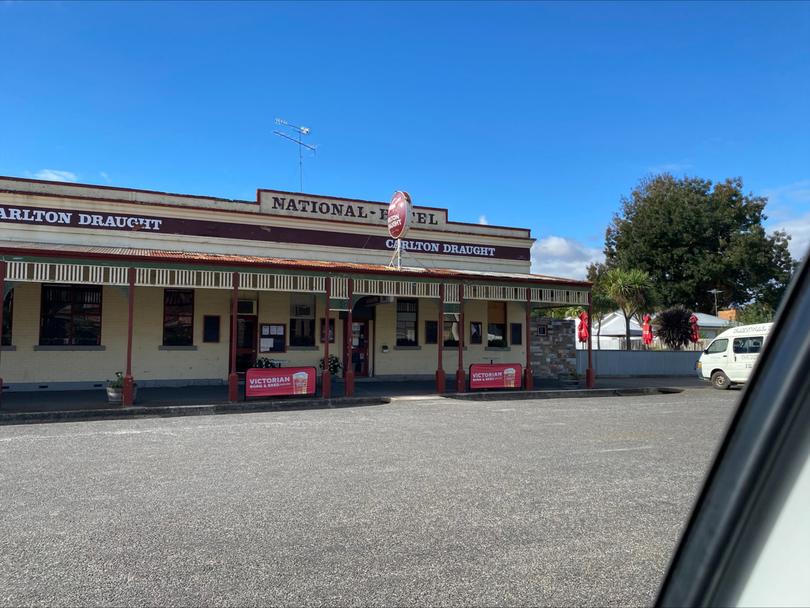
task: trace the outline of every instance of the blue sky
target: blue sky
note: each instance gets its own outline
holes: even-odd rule
[[[304,190],[316,193],[385,201],[395,189],[408,189],[417,204],[448,207],[454,220],[530,227],[537,240],[534,271],[581,277],[586,261],[600,257],[605,228],[621,199],[643,175],[663,170],[715,179],[741,175],[748,190],[771,197],[769,226],[785,228],[795,234],[795,254],[810,244],[810,3],[416,3],[412,4],[60,3],[0,2],[0,175],[53,176],[84,182],[252,199],[258,187],[298,190],[296,146],[271,135],[275,116],[311,127],[318,154],[305,160]]]

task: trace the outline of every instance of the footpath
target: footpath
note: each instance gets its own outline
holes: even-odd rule
[[[140,388],[136,404],[131,407],[108,405],[104,389],[72,391],[5,392],[0,403],[0,425],[125,418],[228,414],[252,412],[267,412],[297,409],[313,409],[368,406],[386,404],[399,397],[445,398],[471,400],[547,399],[611,396],[626,396],[694,390],[709,390],[709,385],[691,377],[640,377],[636,378],[610,378],[598,379],[596,389],[586,389],[583,385],[540,384],[535,391],[516,391],[456,392],[452,382],[447,393],[440,396],[435,393],[435,383],[428,381],[405,382],[375,381],[357,382],[354,397],[345,397],[342,382],[338,381],[333,384],[332,399],[324,399],[319,396],[304,398],[278,398],[271,400],[241,400],[235,403],[228,403],[226,385],[207,386]]]

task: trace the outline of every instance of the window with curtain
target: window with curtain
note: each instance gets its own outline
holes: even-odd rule
[[[311,347],[315,346],[315,296],[312,294],[295,293],[290,295],[290,309],[289,340],[290,346],[297,347]]]
[[[418,314],[418,300],[411,300],[399,299],[396,304],[397,308],[396,321],[396,346],[418,346],[417,326]]]
[[[193,330],[194,296],[193,290],[164,289],[163,346],[193,346]]]
[[[43,284],[41,294],[40,325],[40,345],[101,345],[101,322],[102,286]]]
[[[445,347],[457,347],[459,343],[459,324],[458,319],[459,315],[456,314],[449,317],[446,315],[443,323],[443,343]]]
[[[487,325],[488,329],[487,344],[488,347],[508,347],[506,331],[506,302],[488,302],[488,312]]]

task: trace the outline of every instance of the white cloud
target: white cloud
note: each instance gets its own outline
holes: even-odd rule
[[[791,236],[789,247],[794,258],[806,258],[810,245],[810,213],[805,213],[804,215],[781,221],[777,224],[769,226],[775,230],[783,230]]]
[[[584,279],[586,275],[586,268],[589,263],[603,260],[604,256],[601,249],[588,247],[575,240],[556,236],[549,236],[536,241],[531,250],[532,272],[552,276],[577,279]]]
[[[41,169],[34,174],[34,178],[42,180],[69,182],[74,182],[78,181],[77,175],[68,171],[49,169]]]
[[[489,222],[488,221],[486,216],[484,215],[480,215],[478,220],[478,224],[484,225],[488,225]]]
[[[104,171],[100,171],[99,174],[106,183],[110,183],[112,181],[111,180],[108,174]]]
[[[684,173],[693,167],[692,163],[688,161],[683,161],[679,162],[673,162],[665,163],[653,166],[647,168],[648,172],[655,174],[666,173],[674,174],[675,175]]]

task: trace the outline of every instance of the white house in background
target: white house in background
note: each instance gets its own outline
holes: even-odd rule
[[[593,337],[592,342],[593,349],[610,350],[623,350],[626,337],[625,317],[622,311],[618,310],[603,316],[600,333],[599,324],[595,319],[592,324]],[[694,313],[698,320],[698,324],[702,338],[710,340],[726,329],[737,323],[712,315],[698,312]],[[642,343],[642,325],[634,318],[630,319],[630,329],[632,348],[635,350],[640,348]],[[581,343],[577,341],[577,349],[587,349],[587,343]],[[579,318],[575,319],[577,331],[579,326]],[[654,347],[658,345],[657,337],[654,342]],[[597,338],[598,332],[601,337]]]

